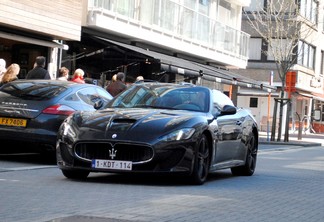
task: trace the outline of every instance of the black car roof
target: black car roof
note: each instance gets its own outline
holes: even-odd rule
[[[15,81],[22,82],[32,82],[37,84],[38,83],[45,83],[59,85],[70,85],[79,84],[71,81],[52,80],[34,79],[19,79]],[[12,82],[10,83],[14,83],[16,82]]]
[[[27,82],[26,83],[40,84],[44,84],[60,86],[65,86],[69,88],[74,88],[74,87],[78,88],[82,88],[91,85],[95,86],[97,85],[90,84],[84,83],[86,84],[82,84],[70,81],[55,80],[31,79],[19,79],[12,82],[6,83],[8,84],[23,83]]]

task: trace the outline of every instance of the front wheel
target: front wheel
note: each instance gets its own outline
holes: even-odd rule
[[[257,147],[255,135],[251,135],[247,144],[247,153],[246,158],[245,165],[231,168],[231,171],[233,175],[244,176],[249,176],[253,175],[255,170],[257,158]]]
[[[66,178],[73,179],[86,179],[88,176],[90,172],[89,171],[81,170],[61,170],[63,174]]]
[[[197,151],[195,158],[194,167],[193,171],[191,175],[191,180],[193,184],[200,185],[204,183],[207,179],[208,173],[209,175],[210,159],[209,144],[206,136],[202,135],[197,144],[198,144]]]

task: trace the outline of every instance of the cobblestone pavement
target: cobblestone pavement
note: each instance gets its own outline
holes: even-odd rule
[[[119,175],[93,174],[85,181],[66,180],[55,165],[43,165],[17,168],[10,161],[10,169],[0,172],[0,213],[2,222],[81,222],[85,221],[96,222],[154,221],[163,222],[203,221],[208,222],[220,221],[225,222],[259,222],[263,221],[270,222],[313,222],[324,221],[324,190],[323,186],[324,178],[324,147],[318,146],[313,147],[279,148],[280,144],[276,150],[268,150],[261,147],[255,174],[251,177],[233,177],[228,169],[211,175],[207,183],[201,186],[193,186],[185,184],[178,178],[123,176]]]

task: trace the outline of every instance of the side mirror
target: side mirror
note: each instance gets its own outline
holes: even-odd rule
[[[103,105],[104,104],[102,100],[102,99],[97,99],[94,103],[93,107],[95,107],[93,108],[97,110],[100,109]]]
[[[314,120],[316,121],[320,121],[321,119],[321,110],[314,110],[313,117]]]
[[[221,115],[231,115],[236,114],[237,109],[236,108],[236,107],[229,105],[225,105],[221,111]]]

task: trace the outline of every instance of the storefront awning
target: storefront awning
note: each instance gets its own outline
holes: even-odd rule
[[[119,42],[96,36],[96,38],[110,43],[130,50],[138,52],[152,58],[160,60],[161,65],[161,69],[165,71],[177,73],[185,76],[192,77],[200,77],[207,80],[227,84],[232,85],[236,85],[248,88],[253,88],[267,90],[275,90],[276,87],[264,84],[258,81],[256,81],[229,71],[227,70],[212,66],[191,61],[177,57],[164,54],[139,47]]]
[[[52,48],[59,48],[63,49],[64,45],[62,44],[57,43],[53,41],[40,40],[40,39],[23,36],[10,33],[2,32],[0,30],[0,38],[3,38],[27,43],[37,45],[44,46]]]
[[[242,88],[238,91],[237,95],[239,96],[243,96],[260,97],[267,97],[269,96],[269,92],[263,91],[265,90],[256,89],[252,89]],[[277,92],[271,92],[271,97],[279,97],[279,93]]]
[[[324,102],[324,95],[323,94],[313,93],[312,92],[313,98],[314,100],[318,100],[319,101]]]
[[[296,92],[297,95],[311,99],[317,100],[323,102],[324,102],[324,95],[315,93],[308,93]]]

